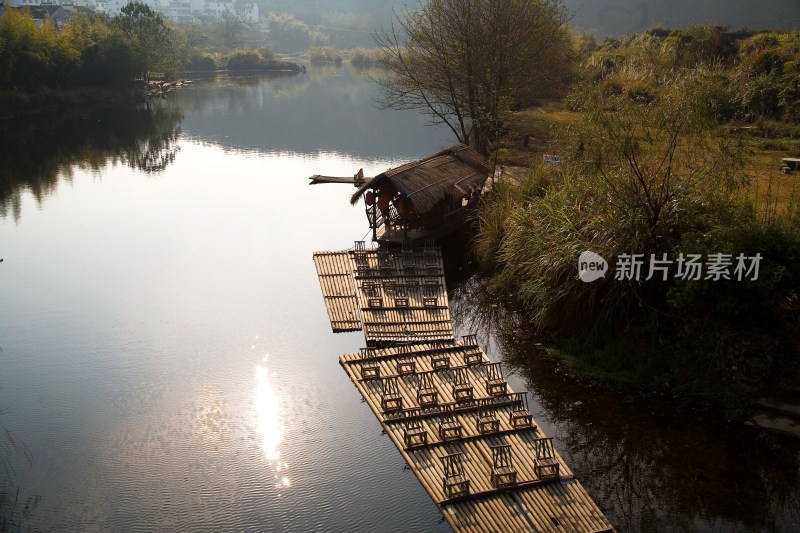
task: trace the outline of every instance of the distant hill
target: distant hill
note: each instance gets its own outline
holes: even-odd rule
[[[576,14],[572,22],[576,31],[588,31],[600,37],[643,31],[657,25],[672,29],[700,23],[710,23],[738,29],[789,29],[800,28],[800,0],[564,0],[565,5]],[[344,48],[355,46],[371,46],[373,42],[370,33],[382,26],[386,27],[391,23],[393,10],[400,11],[404,8],[414,9],[420,4],[416,0],[254,0],[259,4],[259,11],[264,15],[270,11],[278,13],[288,12],[312,27],[330,36],[332,44]]]
[[[565,5],[576,13],[572,23],[577,31],[587,31],[601,37],[642,31],[658,25],[668,28],[677,28],[699,23],[711,23],[730,27],[734,29],[744,28],[755,29],[800,29],[800,0],[565,0]]]

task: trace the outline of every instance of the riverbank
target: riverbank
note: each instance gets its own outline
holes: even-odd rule
[[[739,426],[743,425],[800,440],[800,390],[796,385],[800,380],[800,364],[791,354],[763,348],[760,353],[752,344],[740,347],[739,357],[718,362],[718,366],[707,366],[708,353],[715,353],[715,347],[704,343],[695,343],[676,331],[668,332],[665,324],[658,333],[634,323],[628,330],[600,339],[585,335],[551,335],[531,330],[529,314],[517,295],[499,290],[496,277],[484,270],[471,289],[481,302],[477,312],[481,324],[490,324],[504,348],[505,361],[525,376],[536,376],[546,367],[549,374],[558,376],[577,390],[592,395],[602,392],[616,397],[625,405],[644,405],[657,410],[669,409],[673,414],[707,418]],[[764,350],[773,353],[767,364],[761,355]]]
[[[160,80],[152,80],[148,82],[138,80],[126,85],[115,87],[90,87],[63,89],[43,88],[32,91],[12,90],[0,91],[0,121],[8,121],[25,117],[44,117],[51,115],[61,117],[72,115],[83,115],[120,105],[136,105],[152,98],[164,96],[176,89],[192,82],[187,80],[166,81]],[[262,65],[246,65],[220,70],[197,71],[197,73],[213,76],[220,74],[240,75],[249,74],[296,74],[305,72],[305,67],[292,62],[278,61],[271,61]]]
[[[762,121],[744,130],[724,123],[678,147],[675,160],[698,161],[711,152],[699,153],[695,146],[709,147],[716,142],[737,147],[736,160],[729,162],[731,181],[748,175],[735,186],[723,185],[676,188],[674,216],[665,210],[658,226],[647,227],[647,203],[637,204],[639,193],[623,196],[587,164],[596,153],[587,139],[587,117],[557,101],[508,116],[509,129],[492,158],[504,169],[494,190],[480,208],[481,231],[475,242],[487,293],[496,305],[510,309],[505,328],[514,336],[520,331],[535,332],[526,340],[543,346],[535,357],[547,357],[580,381],[636,397],[664,397],[681,407],[718,410],[722,416],[769,429],[777,425],[799,434],[792,428],[797,404],[786,391],[800,379],[797,308],[798,281],[795,267],[800,240],[795,199],[800,175],[780,175],[779,160],[799,148],[793,129]],[[678,279],[678,256],[698,253],[707,268],[708,258],[720,253],[731,260],[732,274],[739,254],[759,258],[759,276],[708,277],[706,271],[694,280]],[[631,132],[645,166],[658,161],[665,148],[664,130],[650,129],[648,142]],[[579,279],[578,255],[589,249],[608,260],[605,276],[586,282]],[[619,256],[642,252],[643,264],[636,278],[618,273]],[[670,266],[662,279],[648,279],[650,253],[661,259],[663,252]],[[618,120],[620,113],[596,110],[607,121]],[[545,164],[543,155],[558,155],[561,163]],[[617,172],[625,173],[628,164],[623,157]],[[776,415],[790,420],[776,422]],[[603,152],[609,160],[613,151]]]
[[[56,115],[60,118],[68,114],[82,114],[129,102],[134,105],[137,100],[137,92],[136,87],[132,86],[93,88],[59,89],[44,88],[34,91],[24,91],[16,90],[0,91],[0,120],[6,121],[23,117],[36,116]]]

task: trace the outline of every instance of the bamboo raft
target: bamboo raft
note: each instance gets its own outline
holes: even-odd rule
[[[455,341],[450,317],[441,252],[428,242],[423,250],[366,249],[361,241],[351,250],[314,253],[314,259],[333,332],[364,329],[368,347],[339,357],[340,363],[412,471],[455,531],[474,532],[518,531],[587,532],[613,531],[613,528],[553,446],[552,438],[542,435],[529,411],[526,393],[514,393],[504,378],[502,364],[491,362],[472,334]]]
[[[320,252],[314,253],[314,260],[333,333],[364,329],[368,346],[440,340],[450,340],[454,338],[446,290],[441,252],[430,243],[422,250],[405,249],[393,250],[366,248],[363,241],[358,241],[352,250]]]
[[[341,364],[413,472],[454,530],[468,532],[511,531],[596,532],[613,530],[610,524],[552,445],[552,439],[541,434],[528,410],[526,393],[514,393],[503,378],[501,364],[490,362],[472,334],[457,342],[439,342],[380,349],[367,348],[340,357]]]
[[[317,252],[313,256],[330,322],[334,333],[361,330],[363,326],[360,311],[352,270],[352,262],[348,251],[338,251],[336,252]]]

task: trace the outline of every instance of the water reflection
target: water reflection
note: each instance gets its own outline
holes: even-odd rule
[[[242,145],[261,153],[266,140],[286,127],[313,130],[314,123],[282,125],[270,111],[289,104],[269,98],[275,83],[283,83],[288,95],[298,76],[257,86],[266,102],[249,139],[212,146],[187,139],[186,121],[180,125],[178,157],[160,175],[148,176],[116,157],[91,166],[92,142],[104,146],[127,134],[124,114],[112,129],[103,122],[81,142],[86,152],[71,154],[72,161],[88,161],[71,176],[64,168],[40,210],[33,195],[22,192],[22,220],[0,219],[0,251],[7,261],[0,268],[0,292],[6,312],[0,321],[3,393],[15,418],[9,421],[38,457],[35,465],[20,478],[21,501],[33,494],[43,495],[31,531],[245,531],[437,531],[438,510],[380,431],[370,410],[359,408],[358,395],[338,364],[336,354],[356,350],[364,338],[359,334],[331,336],[311,257],[313,250],[349,246],[365,232],[363,209],[349,207],[347,186],[308,186],[308,176],[321,171],[350,176],[362,166],[370,175],[408,160],[389,143],[376,153],[331,155],[315,133],[268,156],[242,153]],[[434,129],[401,128],[405,122],[387,119],[384,129],[413,143],[411,158],[423,157],[437,148]],[[225,99],[223,88],[197,82],[157,102],[189,115],[176,96],[220,89],[215,97]],[[366,117],[356,115],[341,123],[337,136],[357,145],[382,142],[351,126]],[[191,137],[210,140],[235,122],[222,111],[208,118],[208,130],[192,128]],[[320,84],[293,99],[292,109],[315,106],[301,97],[333,94]],[[1,174],[22,172],[8,154]],[[251,331],[263,334],[261,342],[248,342]],[[23,155],[18,163],[33,166],[32,156]],[[353,471],[370,474],[354,483]],[[24,155],[44,148],[25,146]],[[233,348],[246,343],[252,350]]]
[[[293,72],[270,72],[253,74],[249,74],[229,76],[223,73],[222,77],[228,80],[233,85],[243,87],[254,87],[266,82],[277,80],[284,78],[291,77],[300,76],[300,73],[292,71]]]
[[[492,357],[502,360],[524,379],[533,395],[532,411],[544,430],[556,438],[557,447],[571,465],[576,475],[620,531],[800,531],[800,442],[753,431],[737,423],[725,423],[719,413],[700,413],[677,407],[671,400],[656,398],[635,398],[592,389],[575,381],[550,359],[534,339],[526,338],[524,324],[515,312],[487,299],[477,277],[458,288],[453,300],[453,315],[462,330],[475,330],[497,347]]]
[[[239,150],[255,150],[260,152],[341,153],[357,157],[407,159],[414,159],[452,144],[451,134],[443,129],[426,127],[426,117],[421,114],[379,109],[372,98],[377,88],[348,66],[319,68],[315,66],[304,74],[277,77],[264,75],[240,77],[223,75],[182,88],[171,95],[171,102],[184,110],[183,132],[186,137]]]
[[[16,484],[16,471],[15,464],[22,462],[28,465],[32,464],[32,454],[25,444],[16,437],[0,420],[0,469],[2,473],[0,477],[0,532],[13,531],[17,529],[21,530],[29,528],[30,517],[41,500],[41,496],[33,496],[23,500],[20,499],[20,491]],[[0,418],[8,411],[0,404]]]
[[[75,168],[99,172],[109,161],[147,172],[160,172],[173,162],[178,151],[177,142],[183,115],[179,108],[170,107],[160,101],[150,108],[114,108],[83,116],[72,116],[61,119],[18,121],[11,127],[0,127],[0,218],[11,214],[16,222],[21,216],[22,193],[27,190],[32,193],[39,204],[54,191],[60,178],[70,181]]]
[[[151,108],[114,108],[83,116],[73,116],[62,119],[31,120],[0,130],[0,217],[12,215],[15,221],[20,219],[23,191],[30,191],[39,203],[52,194],[60,179],[70,181],[75,168],[94,171],[99,174],[109,161],[149,173],[162,172],[177,159],[179,138],[188,138],[238,151],[265,153],[308,154],[339,153],[358,158],[403,160],[414,159],[452,144],[449,133],[442,128],[427,128],[424,116],[414,113],[378,109],[371,98],[376,88],[346,65],[340,68],[315,68],[302,75],[266,74],[237,77],[221,76],[202,80],[172,93],[167,99],[154,101]]]
[[[256,365],[256,397],[255,401],[257,421],[256,430],[261,438],[261,447],[265,457],[271,464],[275,470],[276,488],[290,487],[291,483],[286,472],[288,464],[280,461],[279,446],[283,438],[284,430],[281,414],[279,397],[272,385],[267,365],[268,355],[263,358],[264,365]]]

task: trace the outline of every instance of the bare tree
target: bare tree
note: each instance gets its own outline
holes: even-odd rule
[[[502,117],[505,111],[530,103],[533,98],[550,95],[563,86],[572,58],[567,11],[560,0],[431,0],[416,11],[400,11],[390,29],[375,34],[376,43],[387,52],[389,75],[376,79],[382,90],[380,102],[385,108],[420,109],[429,114],[432,123],[447,125],[459,140],[486,154],[492,141],[502,128]]]
[[[241,34],[244,28],[244,21],[242,16],[229,10],[223,12],[221,19],[218,23],[218,30],[222,41],[226,49],[231,50],[241,44]]]

